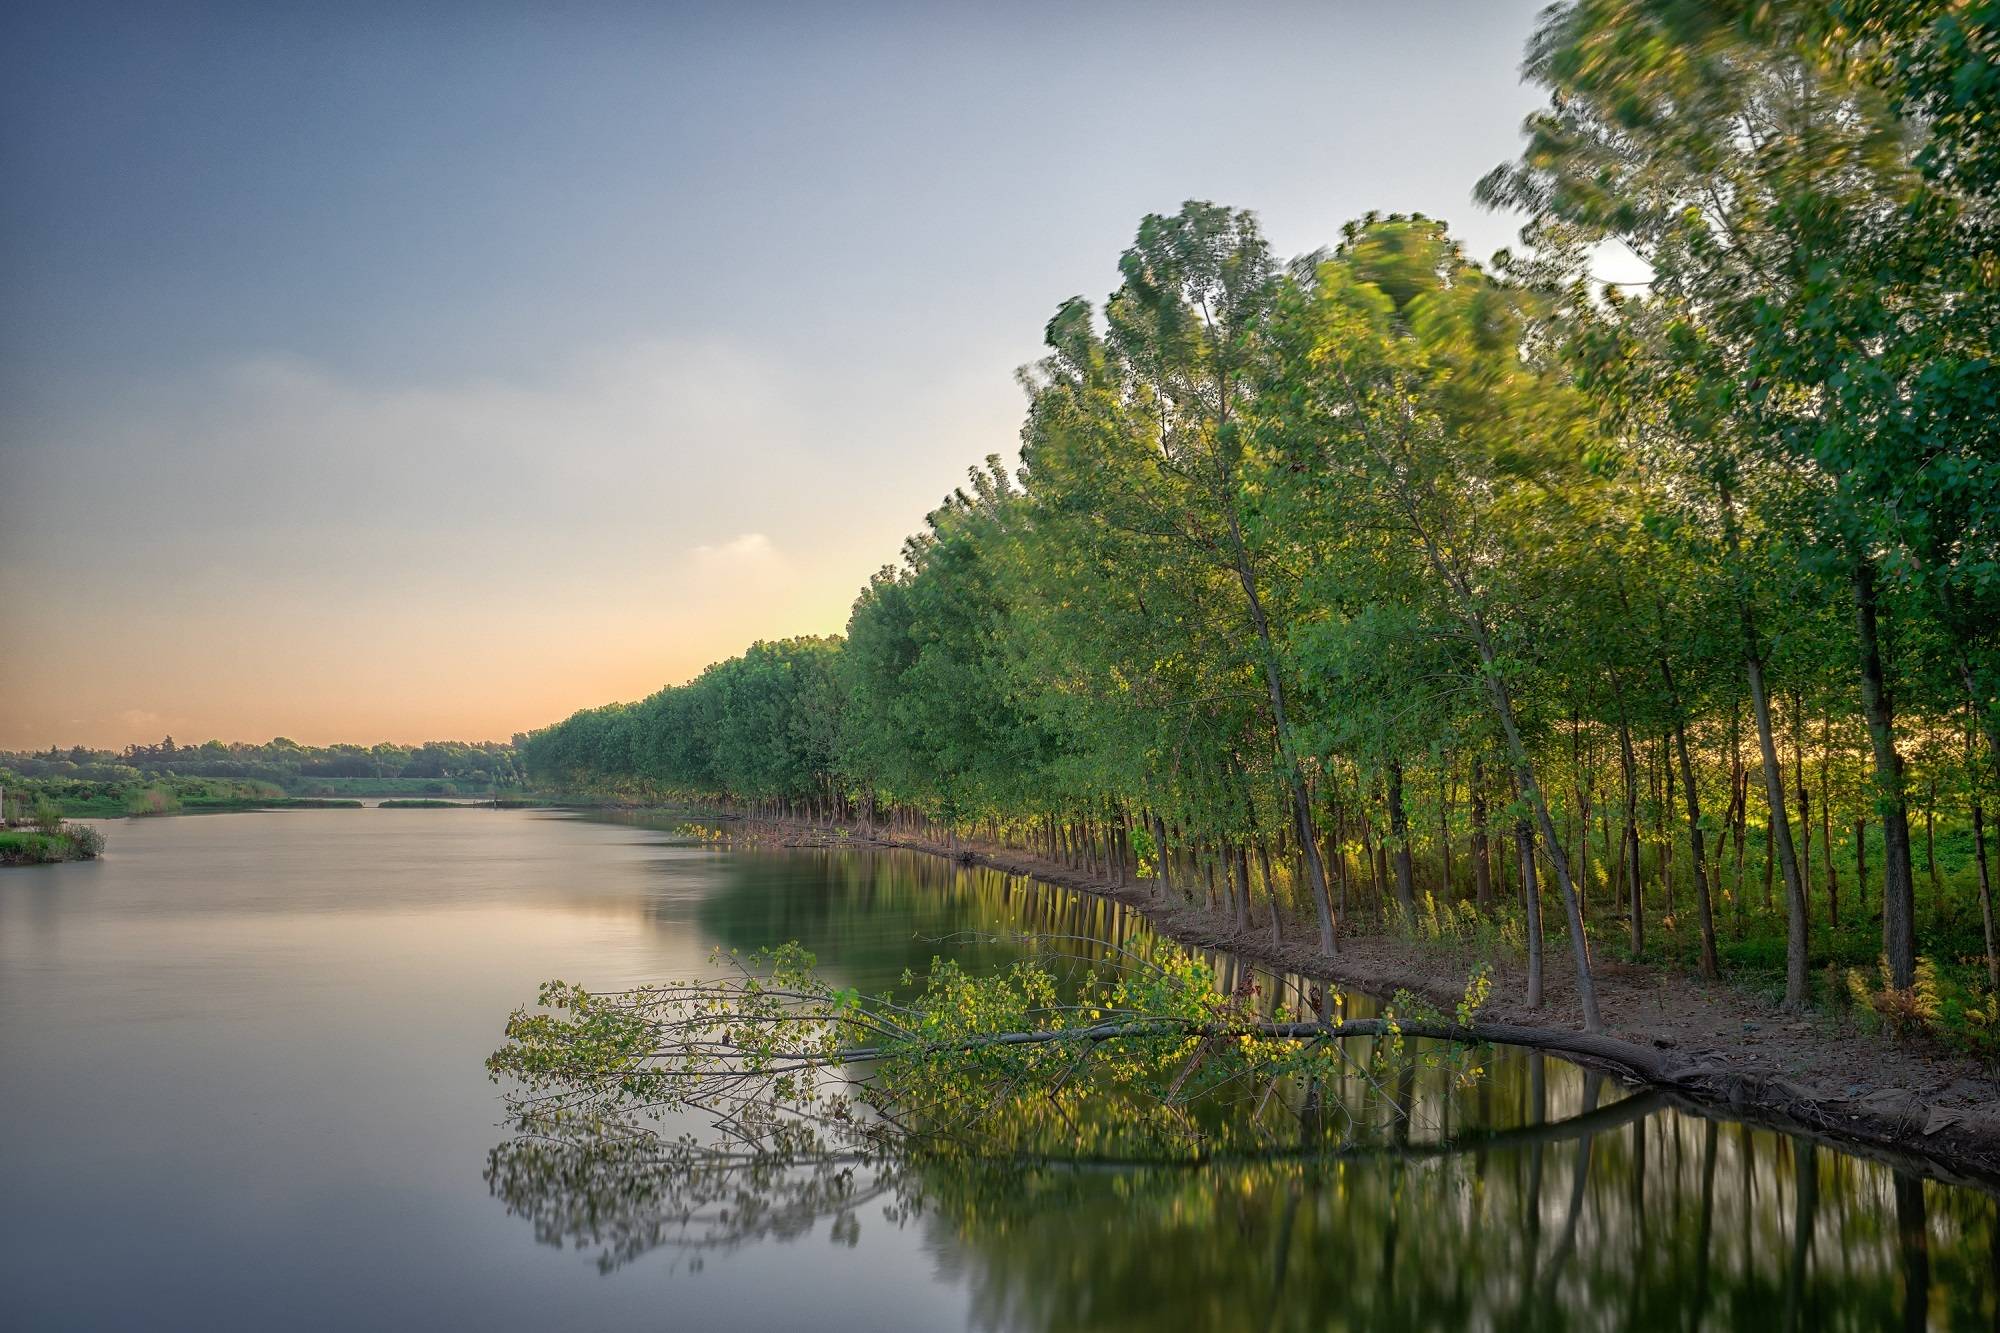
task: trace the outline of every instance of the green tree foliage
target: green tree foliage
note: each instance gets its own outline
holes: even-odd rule
[[[858,597],[844,640],[765,645],[641,703],[592,710],[522,739],[522,762],[545,785],[678,793],[1001,844],[1219,907],[1242,929],[1316,924],[1323,953],[1365,922],[1526,954],[1531,1003],[1542,999],[1544,936],[1558,940],[1549,977],[1594,1022],[1591,975],[1604,948],[1781,979],[1786,1001],[1805,1004],[1825,964],[1914,987],[1920,951],[1979,1014],[1999,981],[1985,827],[2000,739],[2000,376],[1996,376],[1995,7],[1986,3],[1677,3],[1673,0],[1574,0],[1545,14],[1526,67],[1552,100],[1528,125],[1525,153],[1481,184],[1482,198],[1526,213],[1525,248],[1482,267],[1433,218],[1369,216],[1327,250],[1280,262],[1248,214],[1200,202],[1142,221],[1105,302],[1064,301],[1046,328],[1047,354],[1021,374],[1029,398],[1017,471],[989,458]],[[1644,262],[1646,281],[1607,286],[1596,270],[1620,249]]]

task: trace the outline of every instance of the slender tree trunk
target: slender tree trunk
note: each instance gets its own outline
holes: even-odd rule
[[[1701,975],[1711,981],[1719,979],[1719,973],[1712,908],[1707,877],[1699,799],[1687,738],[1684,712],[1668,654],[1663,647],[1658,656],[1658,663],[1672,715],[1674,740],[1680,767],[1689,832],[1692,875],[1695,883],[1701,946]],[[1663,642],[1665,631],[1664,609],[1656,602]]]
[[[1450,818],[1451,810],[1449,786],[1450,765],[1447,757],[1441,757],[1439,767],[1439,822],[1442,881],[1440,895],[1440,902],[1449,901],[1452,895],[1452,865],[1450,831]]]
[[[1403,776],[1400,762],[1392,759],[1387,766],[1387,800],[1392,838],[1395,844],[1395,882],[1398,901],[1410,921],[1414,923],[1417,908],[1414,900],[1412,855],[1410,850],[1407,815],[1403,799]]]
[[[1534,855],[1533,829],[1524,815],[1517,818],[1514,832],[1519,871],[1527,941],[1527,1003],[1530,1009],[1539,1008],[1543,1001],[1544,989],[1543,966],[1543,934],[1541,924],[1539,893]]]
[[[1976,759],[1976,743],[1972,718],[1968,716],[1966,734],[1966,767],[1970,797],[1970,810],[1981,907],[1984,943],[1989,984],[1995,991],[2000,991],[2000,950],[1996,950],[1995,922],[1991,876],[1987,856],[1981,776]],[[1968,715],[1976,706],[1976,701],[1968,697]],[[2000,1243],[2000,1228],[1996,1228],[1996,1243]]]
[[[1656,837],[1659,845],[1658,870],[1669,916],[1678,919],[1678,907],[1675,897],[1671,870],[1672,864],[1673,842],[1667,830],[1673,804],[1675,781],[1674,762],[1670,749],[1670,732],[1662,735],[1658,748],[1662,798],[1656,808]]]
[[[1695,882],[1701,944],[1701,972],[1705,979],[1714,980],[1720,978],[1712,906],[1707,878],[1699,801],[1684,724],[1677,715],[1674,729],[1689,829],[1692,874]]]
[[[1319,856],[1319,839],[1304,778],[1288,719],[1287,701],[1277,653],[1259,591],[1256,575],[1237,515],[1233,489],[1225,473],[1225,506],[1236,571],[1244,593],[1261,652],[1278,751],[1277,759],[1291,798],[1293,820],[1305,855],[1320,926],[1320,952],[1333,957],[1338,954],[1338,924],[1333,917],[1325,871]]]
[[[1864,816],[1857,815],[1855,823],[1855,841],[1858,909],[1866,916],[1866,898],[1868,887],[1868,874],[1866,852],[1866,840],[1867,822]]]
[[[1936,796],[1936,783],[1934,774],[1927,781],[1924,819],[1926,838],[1926,852],[1927,874],[1932,895],[1933,921],[1934,931],[1943,929],[1944,906],[1941,882],[1937,867],[1935,852],[1934,815]]]
[[[2000,992],[2000,950],[1996,950],[1996,940],[1993,892],[1987,854],[1983,804],[1976,792],[1970,805],[1982,914],[1983,934],[1989,985]]]
[[[1570,934],[1576,973],[1576,986],[1587,1032],[1602,1030],[1578,891],[1521,731],[1509,688],[1499,662],[1499,655],[1480,600],[1464,571],[1447,561],[1417,502],[1415,491],[1404,485],[1397,498],[1414,535],[1418,537],[1433,572],[1455,600],[1458,618],[1471,635],[1479,657],[1483,680],[1520,787],[1531,808],[1558,883]],[[1408,481],[1407,473],[1391,461],[1391,473]]]
[[[1490,911],[1492,904],[1492,881],[1488,842],[1486,802],[1482,759],[1475,753],[1472,763],[1470,783],[1470,805],[1472,825],[1472,854],[1476,905],[1482,913]]]
[[[1823,714],[1820,771],[1820,807],[1822,866],[1829,904],[1829,927],[1837,933],[1840,924],[1838,871],[1834,862],[1830,813],[1831,808],[1830,791],[1831,719],[1829,714]]]
[[[1619,720],[1620,755],[1625,797],[1624,819],[1619,860],[1628,895],[1629,941],[1634,958],[1642,956],[1645,946],[1643,882],[1641,875],[1638,824],[1638,795],[1636,765],[1627,718],[1621,705]]]
[[[1251,923],[1250,879],[1247,849],[1241,843],[1235,848],[1233,863],[1239,895],[1236,901],[1235,921],[1239,931],[1247,931]]]
[[[1800,839],[1799,858],[1803,888],[1809,905],[1812,889],[1812,821],[1805,753],[1805,727],[1803,703],[1800,692],[1795,689],[1792,693],[1792,734],[1794,753],[1795,792],[1799,815]]]
[[[1884,832],[1883,941],[1892,983],[1901,990],[1914,985],[1915,951],[1913,878],[1903,762],[1895,747],[1894,703],[1888,688],[1879,639],[1876,574],[1872,559],[1857,558],[1851,573],[1864,709],[1874,755],[1875,802]]]
[[[1482,619],[1475,617],[1477,640],[1486,682],[1503,730],[1521,788],[1533,812],[1559,886],[1571,938],[1578,996],[1584,1017],[1585,1030],[1595,1032],[1602,1028],[1578,895],[1545,798],[1538,783],[1523,740],[1507,686],[1498,669],[1497,658]]]
[[[1746,671],[1761,755],[1772,834],[1784,880],[1788,913],[1787,934],[1787,978],[1784,1004],[1787,1009],[1798,1011],[1807,1003],[1809,937],[1806,900],[1785,805],[1782,780],[1773,733],[1769,698],[1765,683],[1761,644],[1747,592],[1739,588],[1738,603]],[[1725,486],[1721,491],[1727,543],[1733,562],[1738,554],[1731,493]]]
[[[1276,882],[1272,872],[1271,860],[1267,841],[1260,837],[1257,847],[1260,872],[1264,880],[1271,916],[1270,923],[1273,946],[1282,946],[1281,914]]]

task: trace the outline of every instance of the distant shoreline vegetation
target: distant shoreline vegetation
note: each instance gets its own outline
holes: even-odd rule
[[[108,783],[60,779],[26,779],[0,769],[0,790],[5,796],[0,808],[20,820],[29,811],[46,805],[65,818],[135,818],[248,810],[362,808],[359,799],[288,795],[274,784],[210,779],[165,778],[149,782]]]
[[[519,785],[520,775],[511,743],[435,741],[416,746],[374,745],[305,746],[281,737],[264,744],[209,742],[184,747],[168,737],[155,745],[131,745],[120,751],[52,747],[44,751],[0,751],[0,790],[6,809],[20,819],[44,800],[67,818],[112,818],[237,810],[359,808],[363,797],[427,798],[486,797]]]
[[[513,744],[505,742],[430,741],[413,747],[394,744],[307,746],[283,737],[259,744],[210,740],[196,745],[178,745],[170,735],[154,745],[133,745],[117,751],[75,747],[28,751],[0,751],[0,771],[24,779],[60,779],[122,786],[164,779],[209,779],[268,784],[287,796],[441,796],[482,794],[520,785]]]

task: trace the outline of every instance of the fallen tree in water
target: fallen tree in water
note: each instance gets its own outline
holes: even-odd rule
[[[1617,1043],[1581,1034],[1544,1034],[1476,1021],[1486,979],[1477,973],[1453,1016],[1435,1014],[1403,996],[1381,1018],[1337,1018],[1334,1000],[1316,990],[1302,997],[1315,1012],[1295,1012],[1250,988],[1222,994],[1206,963],[1166,944],[1119,950],[1107,963],[1050,952],[1045,951],[993,976],[975,977],[944,959],[902,999],[836,986],[819,974],[811,955],[793,944],[747,959],[728,954],[720,976],[601,994],[561,981],[543,985],[537,1010],[516,1010],[488,1071],[517,1085],[509,1102],[525,1133],[661,1116],[707,1126],[725,1152],[794,1156],[836,1144],[853,1152],[971,1149],[988,1157],[1114,1156],[1188,1161],[1302,1143],[1345,1144],[1354,1134],[1352,1099],[1327,1100],[1325,1087],[1360,1083],[1377,1094],[1372,1106],[1390,1120],[1407,1113],[1388,1087],[1394,1071],[1422,1066],[1464,1083],[1479,1077],[1478,1047],[1525,1037],[1576,1055],[1607,1055]],[[1411,1038],[1433,1038],[1444,1045],[1411,1047]]]
[[[560,981],[543,986],[537,1008],[516,1010],[488,1070],[507,1084],[514,1134],[490,1152],[485,1176],[492,1193],[551,1243],[596,1246],[607,1268],[661,1246],[692,1251],[802,1233],[828,1218],[850,1227],[859,1204],[876,1200],[894,1217],[930,1206],[984,1215],[1041,1206],[1112,1172],[1127,1190],[1177,1197],[1176,1173],[1246,1173],[1244,1180],[1326,1179],[1344,1164],[1383,1160],[1394,1168],[1574,1140],[1587,1161],[1589,1139],[1673,1105],[1708,1116],[1719,1092],[1716,1067],[1700,1057],[1598,1035],[1486,1021],[1479,1013],[1487,986],[1479,973],[1449,1015],[1399,995],[1379,1017],[1348,1016],[1340,997],[1307,984],[1283,998],[1249,984],[1224,992],[1206,963],[1156,939],[1087,959],[1067,952],[1096,942],[1039,936],[1030,957],[988,977],[940,960],[920,982],[906,973],[902,993],[867,995],[829,981],[796,944],[755,956],[720,955],[714,976],[602,994]],[[1525,1123],[1499,1124],[1461,1110],[1463,1091],[1484,1079],[1491,1044],[1555,1053],[1585,1066],[1581,1112],[1550,1120],[1537,1071]],[[1924,1144],[1843,1145],[1908,1172]],[[1606,1070],[1637,1086],[1600,1106]]]

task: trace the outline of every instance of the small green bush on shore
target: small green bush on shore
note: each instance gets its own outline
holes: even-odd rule
[[[0,829],[0,865],[34,865],[95,858],[103,850],[104,840],[98,830],[80,825],[59,822],[53,830],[33,829]]]

